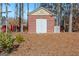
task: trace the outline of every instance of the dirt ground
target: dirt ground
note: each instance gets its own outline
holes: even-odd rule
[[[20,46],[17,51],[14,51],[9,55],[14,56],[79,56],[79,33],[74,33],[76,32],[72,33],[52,33],[42,34],[38,34],[30,33],[32,34],[23,33],[19,33],[24,36],[25,42],[23,42]],[[16,36],[16,33],[12,33],[15,34]],[[17,34],[19,34],[18,32]]]

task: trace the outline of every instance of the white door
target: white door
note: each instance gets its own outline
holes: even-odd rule
[[[47,33],[47,20],[45,19],[36,19],[36,33]]]

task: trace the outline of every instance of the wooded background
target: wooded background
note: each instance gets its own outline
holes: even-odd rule
[[[34,8],[35,9],[41,7],[43,7],[49,10],[54,14],[55,19],[56,23],[55,21],[56,25],[55,23],[56,26],[61,26],[62,30],[60,31],[67,32],[78,32],[79,30],[79,3],[38,3],[40,4],[36,3],[27,3],[25,4],[27,5],[23,5],[26,3],[16,3],[14,4],[15,6],[14,5],[15,9],[14,12],[15,10],[15,18],[13,18],[17,20],[19,15],[19,24],[20,28],[19,31],[22,32],[23,32],[23,28],[22,24],[24,17],[23,19],[24,13],[25,13],[24,8],[27,8],[27,25],[28,23],[28,15],[29,17],[28,13],[30,12],[30,8]],[[13,11],[9,11],[8,8],[9,8],[11,4],[7,3],[0,3],[0,18],[4,17],[1,15],[4,13],[6,14],[6,18],[10,18],[8,16],[8,14],[11,12]],[[5,4],[6,10],[7,11],[3,12],[3,9],[2,11],[3,7],[2,5]],[[31,7],[28,5],[33,4],[34,7]],[[25,6],[27,7],[24,7]]]

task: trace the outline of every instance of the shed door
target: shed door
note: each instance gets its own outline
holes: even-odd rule
[[[47,33],[47,20],[45,19],[36,19],[36,33]]]

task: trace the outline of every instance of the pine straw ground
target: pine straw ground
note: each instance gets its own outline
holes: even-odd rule
[[[32,34],[25,33],[21,33],[20,32],[21,36],[22,34],[25,40],[25,42],[23,42],[20,46],[17,51],[13,51],[10,55],[14,56],[12,55],[17,56],[61,56],[65,55],[66,56],[79,55],[79,33],[74,33],[76,32],[72,33],[52,33],[42,34],[38,34],[30,33]],[[20,33],[13,33],[15,35]]]

